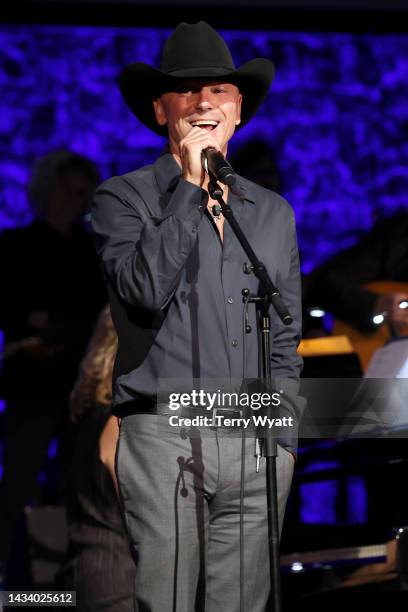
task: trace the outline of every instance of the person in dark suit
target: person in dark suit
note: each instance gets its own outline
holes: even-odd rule
[[[205,22],[191,25],[180,23],[165,44],[159,70],[139,62],[126,67],[120,77],[121,94],[137,118],[154,131],[169,138],[168,149],[153,165],[107,180],[97,191],[92,216],[97,248],[108,283],[113,319],[120,339],[114,374],[113,412],[121,418],[116,472],[127,524],[137,562],[136,601],[141,610],[190,612],[194,610],[238,612],[241,600],[250,612],[264,611],[269,594],[265,470],[264,459],[257,473],[254,455],[254,439],[239,424],[242,416],[240,384],[233,386],[237,403],[225,404],[218,386],[247,378],[258,378],[260,370],[255,308],[249,307],[247,333],[243,332],[243,287],[257,294],[260,290],[256,278],[243,272],[247,257],[208,192],[208,176],[202,165],[202,151],[211,147],[225,155],[234,130],[248,123],[267,94],[275,70],[267,59],[255,59],[236,69],[224,39]],[[271,307],[272,331],[271,365],[282,392],[296,395],[301,362],[296,350],[301,328],[299,266],[293,212],[287,202],[276,194],[240,177],[233,188],[224,187],[224,196],[280,290],[294,321],[285,327]],[[281,435],[277,460],[279,516],[281,524],[297,449],[293,435]],[[220,399],[216,407],[200,400],[211,388]],[[300,402],[292,415],[299,416]]]

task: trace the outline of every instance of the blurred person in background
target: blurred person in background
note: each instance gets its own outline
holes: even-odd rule
[[[332,331],[333,335],[347,335],[364,371],[366,371],[375,352],[391,339],[408,336],[408,212],[403,211],[390,217],[378,221],[371,230],[354,246],[341,252],[328,260],[305,279],[304,286],[305,336],[309,337],[328,334],[321,324],[322,319],[317,319],[307,316],[316,307],[333,314],[336,319]]]
[[[88,158],[66,150],[58,150],[41,157],[34,166],[28,192],[35,220],[25,227],[4,231],[0,237],[0,277],[2,288],[2,298],[0,302],[0,328],[4,331],[5,343],[0,382],[0,397],[6,400],[6,411],[4,417],[3,476],[0,486],[0,564],[6,565],[12,539],[13,528],[25,505],[34,500],[40,501],[38,476],[46,461],[50,441],[59,435],[62,423],[67,419],[69,394],[76,379],[79,361],[84,351],[97,316],[106,301],[105,290],[98,262],[94,253],[92,238],[82,221],[91,201],[93,192],[99,181],[98,170]]]
[[[282,180],[276,160],[272,150],[263,140],[254,138],[235,150],[231,157],[231,165],[237,173],[258,184],[277,193],[282,194]]]
[[[305,299],[307,305],[319,305],[330,311],[338,318],[354,326],[365,333],[374,329],[373,316],[383,313],[398,335],[408,325],[408,309],[399,309],[399,303],[408,297],[407,289],[397,289],[390,284],[390,290],[382,294],[374,288],[367,287],[367,284],[376,281],[392,281],[400,283],[408,283],[408,211],[403,211],[388,218],[378,221],[371,230],[354,246],[336,255],[319,267],[308,277]]]
[[[83,612],[132,612],[135,569],[117,495],[114,462],[119,429],[116,417],[112,416],[110,410],[112,391],[112,371],[117,348],[117,336],[111,319],[109,307],[105,307],[100,316],[93,336],[81,365],[79,377],[71,396],[70,407],[71,420],[76,424],[69,464],[69,477],[67,491],[67,508],[69,543],[66,561],[57,580],[60,589],[77,591],[77,609]]]

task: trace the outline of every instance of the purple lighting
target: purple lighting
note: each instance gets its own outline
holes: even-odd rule
[[[48,457],[49,459],[53,459],[56,458],[58,451],[58,440],[56,439],[52,439],[50,442],[48,450]]]
[[[270,95],[252,122],[236,135],[231,152],[251,138],[262,138],[272,147],[281,173],[284,194],[296,210],[303,268],[305,273],[340,248],[349,246],[380,216],[388,215],[407,205],[408,170],[404,162],[408,156],[406,85],[408,77],[408,36],[401,34],[367,35],[363,34],[223,31],[238,65],[256,56],[270,57],[275,62],[277,71]],[[26,224],[31,218],[25,193],[30,167],[35,158],[53,148],[67,146],[94,159],[105,177],[126,172],[153,159],[163,147],[163,140],[136,122],[120,98],[116,81],[120,69],[129,62],[140,60],[156,64],[167,30],[143,28],[136,29],[65,26],[1,26],[0,31],[0,82],[3,90],[0,129],[0,175],[1,203],[0,228]]]
[[[338,494],[339,484],[336,480],[325,481],[305,484],[301,486],[300,490],[301,506],[301,521],[305,524],[320,524],[333,525],[337,523],[336,502]]]
[[[363,524],[367,521],[368,505],[367,492],[364,479],[358,476],[347,479],[347,489],[348,497],[347,495],[348,507],[348,520],[349,524]]]

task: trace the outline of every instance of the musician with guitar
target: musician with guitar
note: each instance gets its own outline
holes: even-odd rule
[[[362,351],[360,356],[364,370],[373,352],[392,336],[408,335],[408,210],[377,222],[373,228],[358,244],[334,257],[313,272],[306,283],[305,307],[320,305],[350,327],[335,327],[334,334],[344,333],[350,337],[354,348]]]

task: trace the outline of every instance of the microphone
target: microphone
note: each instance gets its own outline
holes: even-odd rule
[[[230,187],[234,185],[236,181],[236,176],[232,167],[222,154],[213,147],[208,147],[202,151],[202,165],[205,172],[212,178]]]

